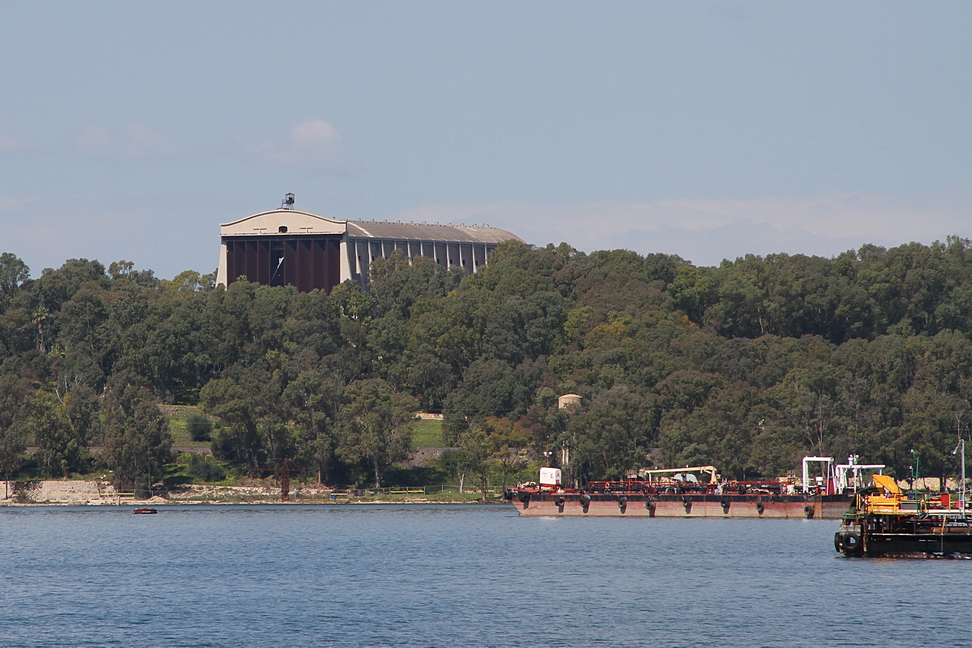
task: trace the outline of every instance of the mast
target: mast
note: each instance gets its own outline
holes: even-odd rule
[[[959,500],[961,511],[965,516],[967,503],[966,479],[965,462],[965,441],[961,424],[961,416],[956,412],[956,430],[958,437],[958,443],[951,453],[954,455],[961,452],[959,495]]]
[[[965,439],[960,439],[952,454],[961,453],[961,464],[959,491],[959,497],[960,507],[964,515],[966,511],[966,481],[965,458]]]

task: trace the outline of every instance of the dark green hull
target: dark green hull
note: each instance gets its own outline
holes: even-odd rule
[[[864,545],[864,555],[871,556],[945,556],[959,554],[972,556],[972,534],[967,533],[935,533],[913,534],[878,533],[867,534]]]
[[[834,538],[835,550],[848,556],[881,557],[972,557],[972,519],[961,516],[938,517],[909,515],[851,514],[845,516],[844,521]]]

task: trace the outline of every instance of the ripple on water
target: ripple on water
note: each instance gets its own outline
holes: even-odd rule
[[[120,646],[143,645],[235,647],[262,646],[534,646],[833,646],[880,642],[883,646],[966,646],[972,613],[963,599],[972,573],[971,561],[878,561],[842,559],[833,552],[832,537],[838,522],[817,520],[587,519],[521,518],[508,507],[459,506],[342,506],[161,508],[158,516],[133,516],[127,508],[55,508],[0,510],[1,646]]]

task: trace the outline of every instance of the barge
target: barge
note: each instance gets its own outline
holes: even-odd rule
[[[562,487],[560,469],[550,467],[540,468],[540,483],[520,484],[504,491],[504,496],[523,516],[679,517],[772,518],[840,519],[849,508],[863,471],[881,470],[885,466],[857,464],[857,456],[851,456],[847,464],[835,466],[831,457],[805,457],[802,485],[791,480],[761,481],[724,481],[711,465],[669,469],[645,469],[627,479],[618,481],[590,481],[584,489]],[[808,463],[825,463],[824,475],[813,480],[809,478]]]

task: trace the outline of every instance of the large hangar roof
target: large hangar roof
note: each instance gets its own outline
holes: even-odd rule
[[[523,240],[510,232],[489,226],[391,222],[385,221],[341,220],[292,209],[279,209],[252,215],[220,226],[222,236],[266,236],[304,234],[345,234],[353,238],[378,238],[382,239],[482,243],[498,243],[508,240]]]
[[[346,221],[324,217],[312,213],[288,209],[279,209],[252,215],[229,223],[221,223],[221,236],[256,236],[306,234],[343,234],[346,230]]]
[[[420,223],[408,223],[384,221],[370,221],[352,220],[347,222],[348,237],[393,239],[483,243],[498,243],[509,240],[523,241],[519,237],[505,230],[486,226],[449,225]]]

